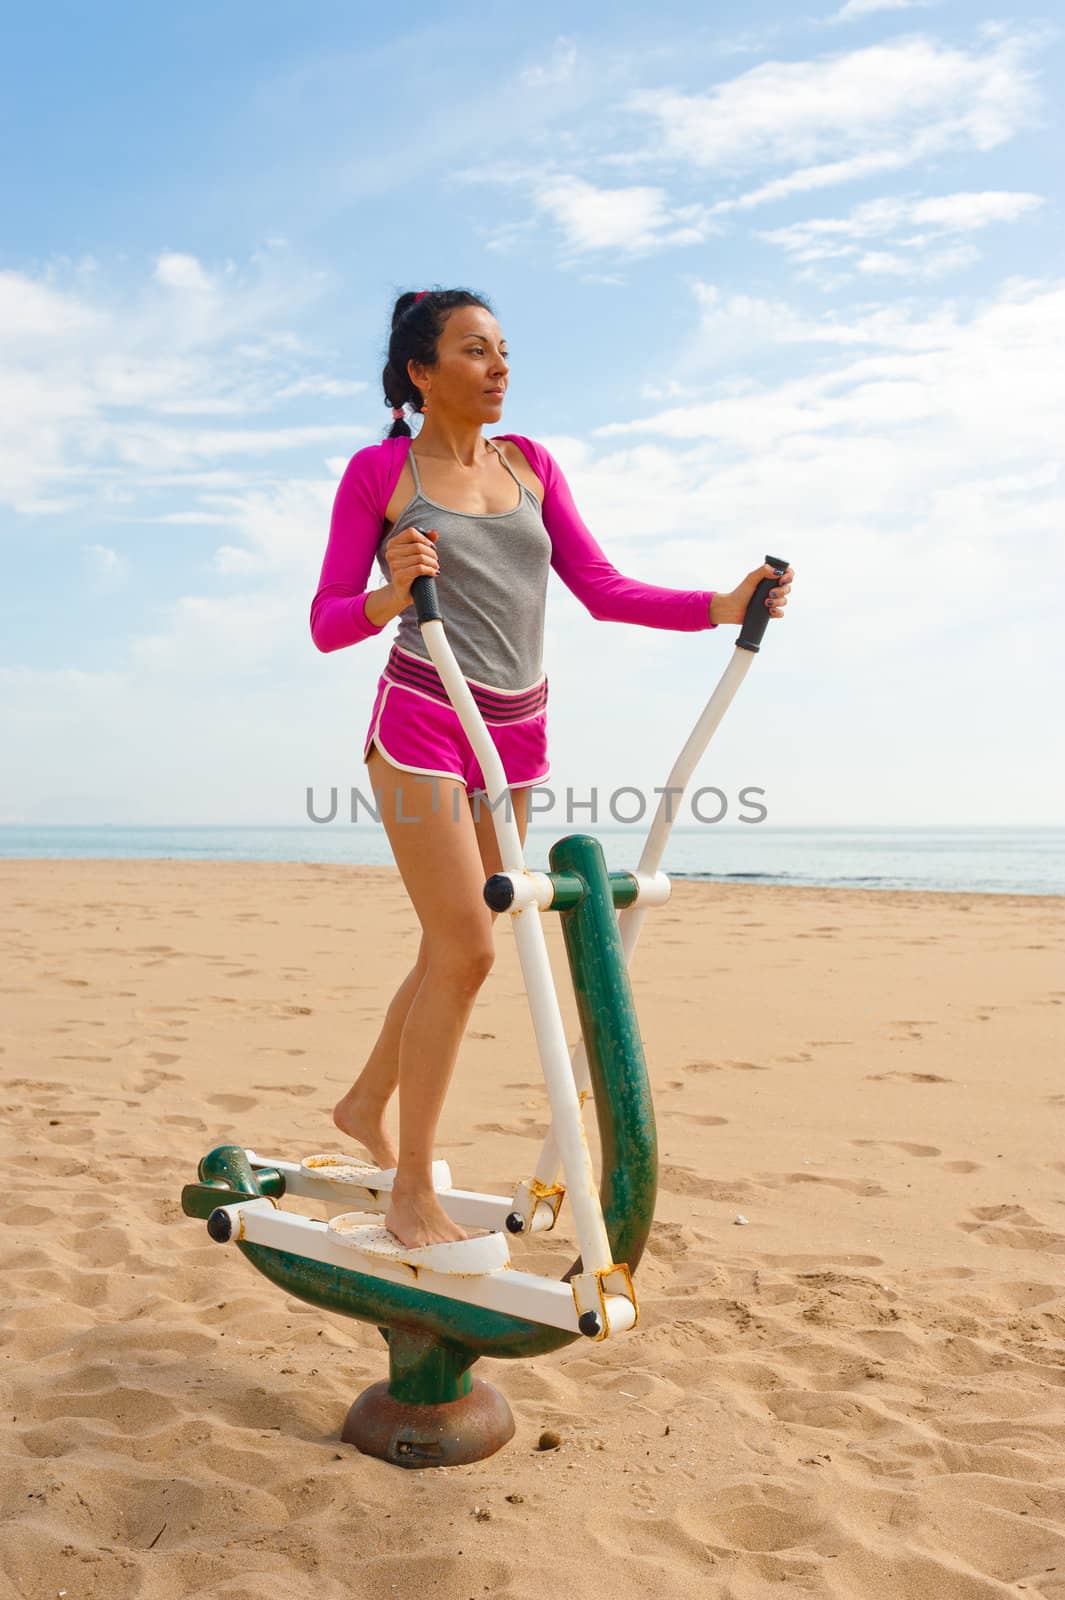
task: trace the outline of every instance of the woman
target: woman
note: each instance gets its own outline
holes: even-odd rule
[[[394,856],[422,929],[417,962],[395,994],[362,1074],[333,1110],[336,1127],[364,1144],[382,1167],[397,1167],[386,1226],[404,1245],[415,1246],[467,1237],[438,1204],[431,1183],[434,1135],[459,1046],[477,995],[494,961],[494,917],[482,898],[484,879],[501,868],[491,811],[469,800],[485,788],[483,775],[422,640],[410,591],[418,575],[434,575],[448,639],[501,755],[519,835],[525,843],[529,788],[549,776],[546,735],[547,680],[541,658],[546,580],[552,566],[595,618],[687,631],[741,622],[754,587],[774,570],[760,566],[731,593],[674,590],[640,583],[617,573],[580,519],[560,468],[544,447],[519,435],[481,436],[484,425],[498,425],[509,377],[506,342],[487,302],[464,289],[402,294],[395,305],[383,387],[395,421],[387,438],[354,454],[338,487],[319,586],[311,608],[311,633],[318,648],[328,652],[376,635],[397,615],[401,621],[374,700],[364,754]],[[400,1138],[397,1152],[384,1125],[385,1108],[400,1085]],[[766,602],[773,617],[782,616],[793,574],[790,567]],[[424,416],[414,449],[403,405]],[[375,554],[386,583],[366,589]]]

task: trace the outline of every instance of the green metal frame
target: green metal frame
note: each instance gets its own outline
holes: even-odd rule
[[[615,910],[634,901],[638,885],[630,873],[608,873],[599,841],[579,833],[559,840],[550,851],[551,877],[586,1048],[602,1153],[600,1198],[613,1260],[635,1272],[650,1233],[657,1191],[657,1138],[650,1085]],[[284,1251],[240,1241],[236,1246],[257,1269],[286,1292],[326,1310],[376,1324],[390,1347],[390,1395],[408,1404],[436,1404],[458,1399],[471,1392],[470,1368],[479,1357],[528,1358],[566,1346],[581,1335],[385,1281],[349,1268],[333,1267]],[[199,1162],[200,1183],[184,1187],[181,1206],[186,1215],[203,1218],[233,1195],[282,1197],[285,1180],[274,1168],[253,1170],[242,1147],[230,1145],[214,1149]],[[562,1277],[564,1282],[584,1269],[580,1256]]]

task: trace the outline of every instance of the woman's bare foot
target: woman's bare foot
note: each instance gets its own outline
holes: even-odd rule
[[[341,1131],[365,1145],[374,1161],[383,1169],[395,1168],[398,1163],[398,1154],[385,1126],[383,1107],[371,1105],[352,1089],[334,1106],[333,1119],[335,1126]]]
[[[409,1247],[463,1240],[469,1237],[442,1209],[432,1190],[424,1187],[410,1188],[393,1186],[391,1204],[384,1220],[384,1226],[403,1244]]]

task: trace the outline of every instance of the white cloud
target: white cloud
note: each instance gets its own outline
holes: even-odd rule
[[[228,573],[252,571],[285,575],[298,580],[307,591],[308,606],[324,551],[324,541],[336,488],[336,480],[288,477],[271,484],[268,489],[250,489],[234,495],[206,494],[202,497],[206,507],[214,509],[233,537],[215,552],[215,570]]]
[[[284,591],[253,591],[230,596],[186,595],[167,607],[164,630],[135,636],[129,642],[130,666],[134,672],[146,669],[207,680],[217,680],[221,674],[243,671],[275,659],[306,633],[305,606],[295,607]]]
[[[558,224],[568,248],[577,254],[603,249],[637,256],[668,247],[701,242],[712,229],[705,208],[699,205],[669,207],[664,189],[647,186],[609,189],[599,188],[576,176],[562,176],[540,183],[534,195],[535,204]]]
[[[867,461],[873,447],[893,463],[900,487],[924,475],[932,461],[952,493],[986,478],[1035,473],[1035,481],[1054,481],[1065,419],[1065,284],[1014,279],[966,321],[948,308],[929,318],[912,314],[904,304],[861,312],[851,319],[805,316],[784,304],[721,296],[710,285],[697,286],[701,312],[699,337],[686,341],[688,375],[698,380],[711,356],[748,365],[755,350],[787,343],[847,347],[844,364],[819,364],[808,373],[774,382],[747,383],[741,391],[666,410],[637,421],[605,425],[594,432],[604,438],[672,436],[678,439],[705,440],[718,458],[810,458],[834,456],[840,471],[856,450]],[[859,508],[870,506],[869,480],[858,475],[840,499]],[[730,328],[734,343],[722,352],[714,348]],[[686,371],[683,361],[671,365],[675,376]],[[883,484],[876,482],[872,498],[879,498]]]
[[[957,243],[941,249],[941,241],[959,233],[970,234],[998,222],[1013,222],[1044,205],[1041,195],[1008,191],[973,191],[926,197],[884,197],[862,204],[843,217],[812,218],[780,228],[759,232],[758,237],[785,250],[795,263],[804,266],[831,261],[867,274],[881,272],[931,280],[981,259],[975,245]],[[863,241],[876,240],[890,241],[890,248],[869,251]],[[850,273],[832,273],[832,288],[848,280]],[[804,274],[817,280],[816,271]]]
[[[625,573],[680,587],[730,588],[771,550],[793,562],[797,580],[785,622],[773,634],[744,707],[712,747],[710,780],[734,795],[742,781],[765,785],[774,819],[920,821],[1050,819],[1061,756],[1039,733],[1051,712],[1058,629],[1032,629],[1030,616],[1046,610],[1046,574],[1053,569],[1065,524],[1065,283],[1013,279],[973,312],[943,306],[931,317],[902,301],[843,317],[814,317],[788,304],[706,295],[704,305],[736,337],[712,397],[674,397],[639,421],[596,428],[591,439],[546,441],[562,464],[586,521]],[[724,631],[706,638],[669,637],[648,655],[669,661],[672,680],[713,683],[732,636]],[[661,689],[641,747],[657,765],[671,759],[700,698]],[[549,641],[555,689],[586,687],[576,609],[563,596],[550,604],[561,625]],[[576,715],[567,727],[566,772],[591,770],[602,785],[614,776],[609,730],[580,738]],[[609,628],[596,648],[596,672],[624,676],[644,635]],[[704,382],[706,368],[664,358],[671,381]],[[792,345],[768,375],[759,357],[777,354],[778,332]],[[769,749],[757,732],[768,716],[774,731]],[[1015,695],[1018,666],[1032,694]],[[995,727],[995,757],[988,762],[987,727]],[[632,782],[632,761],[617,781]],[[701,344],[689,334],[679,350]]]
[[[92,588],[102,591],[112,590],[121,586],[128,576],[128,563],[124,557],[110,547],[96,543],[82,546],[82,560]]]
[[[335,399],[347,398],[366,391],[369,386],[367,382],[336,379],[322,375],[313,374],[293,381],[273,391],[272,399],[277,402],[306,397]]]
[[[508,223],[488,229],[479,229],[485,248],[492,252],[505,255],[523,249],[535,233],[537,226],[536,219],[524,219],[520,221]]]
[[[685,341],[684,351],[670,367],[674,375],[669,392],[675,393],[709,366],[720,370],[733,361],[742,366],[745,356],[761,349],[791,344],[885,348],[894,351],[938,349],[957,335],[956,319],[948,307],[915,320],[905,302],[851,308],[847,313],[813,314],[799,311],[787,302],[734,293],[723,294],[717,286],[696,280],[690,286],[700,312],[696,336]],[[758,385],[749,377],[739,385],[740,392],[754,392]]]
[[[46,281],[39,282],[16,271],[0,271],[0,345],[8,352],[35,340],[57,343],[74,335],[100,329],[105,320],[98,311],[76,297],[55,289]]]
[[[554,42],[550,60],[545,64],[536,64],[522,70],[519,75],[520,82],[527,88],[538,90],[555,87],[572,79],[577,60],[577,47],[573,40],[566,36],[559,36]]]
[[[366,386],[317,371],[318,359],[285,324],[321,293],[325,275],[270,252],[257,254],[246,271],[228,262],[213,274],[188,253],[160,253],[149,275],[131,287],[107,282],[97,261],[84,261],[66,271],[63,285],[57,266],[36,275],[12,270],[0,274],[0,408],[6,420],[0,451],[0,500],[27,516],[126,501],[151,484],[153,473],[191,469],[204,460],[238,459],[313,445],[357,448],[367,431],[342,425],[261,426],[259,416],[292,400],[348,398]],[[232,419],[232,427],[204,426],[208,417]],[[255,415],[257,426],[235,425]]]
[[[988,637],[1035,597],[1065,522],[1065,481],[1058,444],[1065,425],[1065,361],[1065,286],[1016,283],[967,322],[948,309],[924,318],[902,305],[869,309],[850,319],[809,317],[785,304],[705,295],[719,328],[734,329],[735,341],[722,355],[728,376],[709,403],[688,398],[638,423],[596,428],[595,441],[552,441],[588,522],[621,546],[618,565],[654,581],[711,586],[735,580],[777,544],[799,569],[795,623],[804,625],[804,671],[817,670],[816,633],[824,631],[823,670],[833,672],[832,652],[859,644],[858,679],[868,687],[883,670],[898,675],[898,649],[935,648],[944,635],[975,628]],[[784,342],[841,351],[803,376],[757,382],[749,377],[753,355]],[[873,575],[863,604],[852,604],[857,573]]]
[[[779,245],[800,259],[808,259],[806,251],[823,252],[826,240],[849,240],[886,237],[905,227],[928,226],[938,235],[979,230],[997,222],[1011,222],[1043,206],[1043,197],[1032,193],[1008,191],[975,191],[925,197],[883,197],[859,205],[844,217],[810,218],[788,226],[760,232],[758,238]],[[843,244],[834,253],[856,253],[856,246]]]
[[[928,281],[935,280],[972,265],[982,258],[976,246],[960,244],[946,249],[931,252],[918,257],[902,255],[888,251],[870,251],[859,255],[855,262],[856,271],[867,276],[895,276]]]
[[[830,22],[850,22],[879,12],[904,10],[927,7],[933,0],[849,0],[841,9],[826,20]]]
[[[1000,35],[972,53],[919,36],[804,61],[763,63],[701,95],[666,89],[642,90],[629,97],[627,106],[657,122],[661,136],[659,148],[638,155],[679,160],[701,171],[737,175],[768,166],[790,169],[743,196],[717,202],[715,212],[747,208],[792,194],[886,172],[950,150],[987,150],[1002,144],[1031,119],[1038,99],[1026,61],[1032,45],[1023,38]]]
[[[171,252],[162,254],[157,260],[154,275],[160,284],[186,293],[207,294],[215,292],[215,286],[197,258],[187,254]]]
[[[719,227],[711,219],[710,209],[700,203],[674,204],[663,187],[646,185],[603,187],[577,175],[561,172],[545,175],[542,169],[501,165],[466,168],[455,176],[455,181],[467,184],[492,182],[525,194],[533,210],[551,219],[560,231],[567,266],[580,255],[606,250],[638,258],[665,249],[700,243]],[[486,249],[506,256],[527,248],[538,224],[535,216],[477,228]],[[621,282],[615,277],[602,281]]]

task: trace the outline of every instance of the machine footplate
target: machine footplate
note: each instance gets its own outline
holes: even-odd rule
[[[462,1240],[415,1247],[404,1246],[387,1228],[367,1222],[363,1213],[354,1212],[332,1217],[327,1226],[346,1247],[375,1261],[384,1261],[458,1277],[480,1276],[508,1269],[510,1265],[509,1248],[504,1233],[484,1231]]]
[[[392,1189],[397,1168],[381,1169],[350,1155],[334,1152],[307,1156],[300,1161],[301,1169],[315,1177],[340,1186],[353,1186],[377,1192]],[[442,1159],[432,1162],[431,1176],[434,1190],[449,1190],[453,1185],[449,1164]]]

